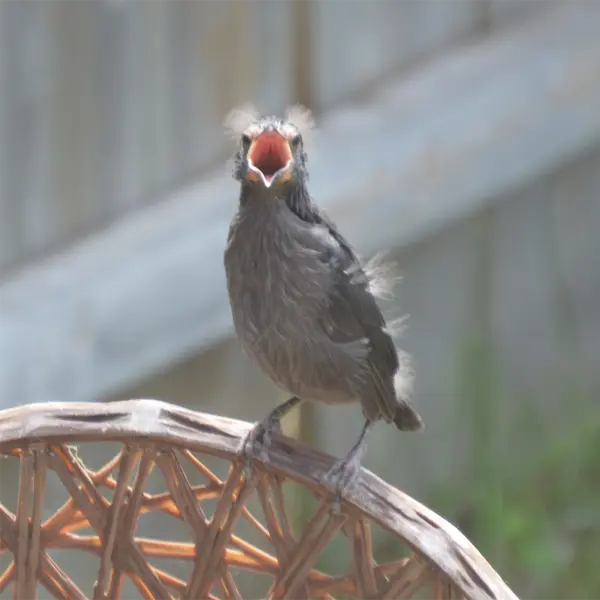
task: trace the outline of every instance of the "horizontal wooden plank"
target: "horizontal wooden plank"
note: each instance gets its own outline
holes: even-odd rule
[[[487,3],[479,0],[439,0],[390,2],[386,0],[370,0],[368,6],[362,2],[323,2],[313,3],[310,13],[311,23],[311,42],[314,49],[314,66],[313,100],[319,109],[332,107],[334,103],[354,92],[382,79],[386,74],[408,66],[464,37],[479,34],[484,23],[488,8]]]
[[[410,78],[394,82],[374,95],[367,105],[329,113],[323,120],[311,181],[312,191],[363,253],[410,243],[479,208],[487,202],[584,151],[600,139],[600,4],[575,3],[524,25],[460,49],[424,67]],[[236,187],[225,168],[152,207],[145,208],[62,254],[24,270],[0,285],[0,404],[4,406],[36,401],[93,399],[114,392],[232,333],[221,258],[229,220],[236,204]]]
[[[488,14],[488,22],[493,27],[501,27],[514,22],[536,17],[539,11],[546,10],[560,2],[567,2],[570,0],[549,0],[545,2],[540,2],[537,0],[489,0],[487,8]]]

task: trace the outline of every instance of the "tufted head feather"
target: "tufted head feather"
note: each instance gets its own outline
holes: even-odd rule
[[[298,104],[286,108],[285,116],[285,120],[293,124],[298,130],[303,137],[307,136],[315,127],[315,122],[311,112],[309,109]]]
[[[260,115],[256,108],[251,103],[247,103],[231,110],[226,116],[224,120],[224,125],[226,129],[237,141],[251,123],[257,121],[260,117]]]

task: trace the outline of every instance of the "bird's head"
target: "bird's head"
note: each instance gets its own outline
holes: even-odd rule
[[[290,117],[294,114],[288,111],[285,119],[253,116],[245,126],[238,128],[239,146],[235,156],[234,177],[242,183],[262,189],[275,190],[296,185],[306,180],[308,176],[306,167],[307,157],[304,149],[303,128],[304,123],[299,111],[294,122]]]

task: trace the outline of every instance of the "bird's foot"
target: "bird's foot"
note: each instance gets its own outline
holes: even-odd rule
[[[361,466],[362,457],[366,449],[367,437],[373,426],[374,422],[367,419],[357,441],[345,458],[335,462],[324,478],[324,483],[333,487],[335,491],[334,499],[332,507],[332,512],[336,515],[340,513],[342,495],[345,489],[349,486],[359,473]]]
[[[278,419],[268,418],[262,421],[257,422],[244,438],[238,452],[244,463],[244,472],[247,480],[250,476],[252,470],[251,465],[252,459],[258,459],[264,463],[268,461],[268,452],[271,442],[273,432],[282,433],[280,422]]]
[[[332,505],[332,512],[336,515],[340,514],[341,508],[341,503],[342,495],[345,490],[352,482],[358,474],[360,470],[360,462],[349,456],[344,459],[336,461],[328,472],[324,475],[324,483],[334,488],[334,499]]]

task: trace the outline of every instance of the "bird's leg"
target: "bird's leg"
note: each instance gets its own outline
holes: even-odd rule
[[[374,422],[367,419],[357,441],[344,459],[337,461],[328,472],[325,476],[325,482],[331,485],[335,490],[335,495],[333,505],[333,512],[337,514],[340,510],[341,497],[344,490],[352,481],[360,469],[362,458],[366,450],[368,435],[372,428]]]
[[[263,420],[256,423],[243,440],[239,452],[243,459],[246,475],[250,475],[251,467],[250,462],[253,457],[258,455],[259,459],[265,462],[268,460],[268,450],[271,443],[271,435],[274,430],[281,434],[281,428],[280,424],[281,420],[289,411],[300,403],[301,399],[295,396],[278,406],[269,413]],[[257,453],[255,455],[255,445],[259,446]]]

